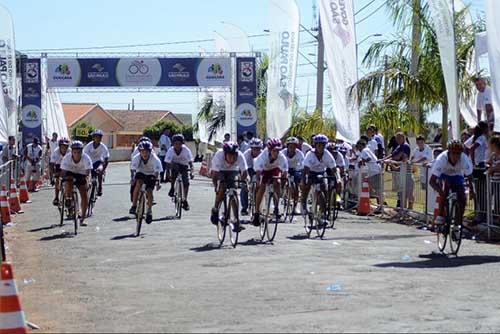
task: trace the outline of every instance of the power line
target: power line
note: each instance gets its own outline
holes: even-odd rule
[[[357,25],[363,22],[375,14],[386,5],[386,1],[383,2],[383,3],[372,12],[362,19],[356,22],[356,26]]]
[[[373,0],[371,1],[367,4],[357,11],[356,11],[354,15],[358,15],[360,13],[365,9],[375,2],[376,1],[378,0]]]

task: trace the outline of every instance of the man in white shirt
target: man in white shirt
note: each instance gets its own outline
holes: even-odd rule
[[[243,153],[244,153],[250,148],[249,144],[245,141],[245,139],[243,135],[239,135],[241,136],[238,136],[237,142],[239,146],[239,150]]]
[[[47,141],[47,145],[46,149],[48,154],[49,160],[49,176],[51,184],[53,187],[55,185],[54,178],[53,173],[54,175],[54,165],[50,162],[50,158],[54,152],[58,147],[58,133],[54,132],[51,139]]]
[[[107,169],[109,157],[109,151],[106,145],[102,143],[103,133],[101,130],[95,130],[92,134],[93,141],[87,144],[84,149],[84,153],[88,155],[92,159],[93,169],[92,175],[96,175],[98,179],[98,183],[97,196],[102,196],[102,191],[103,175]]]
[[[88,205],[88,196],[87,189],[89,182],[89,177],[93,167],[91,158],[86,154],[83,151],[84,146],[82,142],[78,141],[74,141],[71,145],[71,154],[66,154],[62,160],[61,165],[61,177],[63,178],[66,201],[65,205],[69,208],[71,204],[73,185],[77,187],[80,193],[81,205],[80,218],[79,216],[80,226],[86,226],[85,221]]]
[[[38,191],[37,184],[40,178],[42,152],[42,148],[39,144],[39,140],[35,137],[32,142],[26,146],[25,156],[26,160],[25,170],[26,178],[28,185],[28,190],[32,192]]]
[[[171,183],[171,188],[168,195],[173,198],[174,194],[174,187],[176,179],[179,173],[181,174],[183,184],[182,205],[184,210],[189,211],[190,208],[187,200],[189,191],[189,179],[188,172],[189,170],[191,179],[194,179],[193,168],[193,158],[191,150],[184,144],[184,136],[181,134],[177,134],[172,137],[173,146],[168,151],[165,158],[166,163],[171,175],[170,179]]]
[[[163,170],[160,174],[160,181],[161,183],[165,183],[169,180],[167,180],[168,176],[167,167],[165,162],[165,158],[167,153],[171,146],[170,132],[170,128],[165,128],[159,140],[160,151],[159,152],[158,156],[161,161],[163,166]]]
[[[311,149],[312,151],[312,146],[308,144],[302,136],[297,136],[298,141],[299,139],[299,144],[298,148],[301,150],[304,155],[305,156]]]
[[[375,198],[376,196],[378,206],[375,212],[376,214],[381,213],[382,209],[381,204],[382,204],[381,199],[382,192],[381,187],[381,167],[377,160],[376,155],[366,146],[366,142],[364,140],[360,140],[356,145],[357,149],[361,152],[358,158],[358,165],[360,168],[365,165],[368,179],[368,183],[370,188],[370,192]]]
[[[162,170],[162,163],[158,157],[153,152],[153,146],[151,142],[147,141],[143,141],[139,143],[138,148],[140,153],[134,156],[130,166],[133,176],[133,183],[135,184],[132,201],[132,206],[129,211],[130,214],[136,214],[139,194],[144,183],[146,186],[147,207],[146,216],[146,223],[150,224],[153,219],[152,213],[153,199],[153,191],[156,185],[157,190],[160,190],[159,175]]]
[[[60,183],[61,165],[63,159],[67,154],[71,154],[69,149],[70,141],[65,138],[61,138],[58,142],[59,146],[52,154],[50,157],[50,163],[54,165],[53,174],[55,186],[55,197],[53,201],[53,206],[58,206],[59,204]]]
[[[492,97],[492,92],[491,87],[488,86],[484,78],[477,78],[475,81],[476,88],[478,92],[476,100],[477,118],[478,122],[482,120],[482,114],[485,113],[485,119],[487,122],[491,132],[494,128],[494,122],[495,118],[494,113]]]
[[[243,153],[247,166],[248,175],[252,178],[256,174],[253,168],[254,164],[254,160],[261,154],[263,146],[262,140],[257,138],[253,138],[250,142],[250,148]],[[243,184],[241,190],[240,194],[241,206],[241,214],[244,216],[248,215],[248,208],[249,204],[248,195],[248,188],[246,184]]]
[[[288,174],[292,177],[294,181],[293,196],[294,207],[292,212],[297,215],[300,214],[296,205],[299,199],[299,186],[302,179],[303,165],[305,157],[302,151],[298,149],[299,143],[298,138],[294,137],[289,137],[286,142],[287,147],[282,150],[282,154],[287,158],[288,164]]]
[[[426,169],[425,165],[433,160],[433,154],[432,150],[429,145],[425,144],[425,138],[422,136],[418,136],[416,140],[417,147],[414,151],[413,155],[411,159],[411,163],[417,164],[421,165],[419,169],[420,169],[420,177],[421,189],[427,189],[427,180]]]

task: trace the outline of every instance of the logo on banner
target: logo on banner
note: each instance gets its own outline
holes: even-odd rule
[[[81,75],[80,65],[77,59],[64,58],[62,59],[48,59],[48,71],[49,75],[48,80],[48,87],[77,87],[80,81]]]
[[[198,67],[197,74],[197,80],[199,86],[211,87],[227,87],[231,85],[231,59],[227,58],[204,58],[200,63]]]
[[[238,93],[240,97],[253,97],[253,91],[250,87],[246,86],[242,86]]]
[[[157,86],[160,80],[162,73],[161,65],[158,59],[132,59],[122,58],[117,65],[117,79],[121,86]]]
[[[347,27],[349,26],[349,19],[348,14],[346,8],[345,0],[330,0],[330,8],[332,17],[331,19],[335,26],[333,31],[338,37],[342,41],[344,48],[352,42],[352,37]]]
[[[174,81],[177,81],[186,80],[190,78],[190,73],[186,70],[187,68],[180,63],[176,63],[172,68],[173,70],[169,72],[168,73],[168,77]]]
[[[223,79],[224,77],[224,71],[221,65],[222,64],[215,63],[210,66],[208,70],[209,75],[206,77],[209,79]]]
[[[98,82],[108,80],[110,75],[108,71],[105,71],[105,69],[100,63],[96,63],[90,68],[94,71],[89,71],[87,74],[87,78],[91,81]]]
[[[25,127],[32,128],[36,128],[41,126],[41,110],[38,106],[34,105],[26,105],[22,110],[22,122]]]
[[[239,105],[236,110],[238,124],[242,126],[243,127],[249,127],[254,125],[257,121],[257,114],[256,107],[253,105],[248,103],[244,103],[244,104]]]
[[[36,99],[40,98],[40,92],[36,89],[32,87],[28,87],[24,92],[23,94],[25,98],[29,98]]]
[[[253,82],[254,80],[254,63],[252,62],[241,62],[240,79],[241,82]]]
[[[31,63],[32,62],[26,62],[25,65],[24,82],[26,83],[33,84],[37,84],[40,82],[39,73],[39,64],[35,62]]]

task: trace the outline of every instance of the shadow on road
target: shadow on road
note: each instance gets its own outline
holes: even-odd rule
[[[374,267],[385,268],[391,267],[400,268],[414,268],[418,269],[439,268],[452,268],[493,263],[500,263],[500,256],[474,256],[452,257],[436,253],[432,253],[427,255],[419,255],[419,258],[426,259],[425,261],[411,262],[398,262],[378,264]]]
[[[137,238],[135,234],[136,233],[131,233],[133,234],[122,235],[120,236],[116,236],[110,239],[111,240],[115,241],[117,240],[121,240],[131,238],[135,238],[133,239]],[[142,234],[138,237],[140,238],[143,237]]]
[[[135,220],[135,217],[129,216],[124,216],[122,217],[114,218],[113,221],[116,222],[123,222],[131,220]]]
[[[378,241],[387,240],[408,239],[412,238],[423,237],[423,235],[419,234],[410,234],[408,235],[376,235],[372,236],[350,237],[345,237],[331,238],[331,240],[360,241],[369,241],[373,240]]]
[[[315,241],[313,240],[321,241],[325,241],[336,240],[333,238],[320,238],[315,235],[314,237],[311,233],[311,236],[310,238],[305,234],[299,234],[286,238],[289,240],[297,241],[298,240],[310,240]],[[312,232],[312,233],[316,233],[317,232]]]
[[[161,218],[153,219],[152,222],[157,222],[168,221],[177,220],[177,217],[173,216],[168,216]]]
[[[217,250],[221,249],[220,245],[215,243],[209,243],[205,245],[200,247],[191,248],[190,250],[196,252],[204,252]]]
[[[251,246],[268,245],[273,245],[273,243],[265,242],[258,239],[253,238],[243,242],[239,242],[237,246]]]
[[[50,226],[37,228],[29,230],[28,232],[38,232],[47,230],[51,230],[55,228],[62,227],[58,224],[55,224]]]
[[[55,235],[44,237],[41,238],[40,241],[49,241],[62,239],[73,238],[76,236],[72,233],[66,232]]]

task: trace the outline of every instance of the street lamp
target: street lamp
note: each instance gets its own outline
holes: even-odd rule
[[[380,37],[384,35],[380,33],[374,33],[376,34],[371,34],[367,36],[358,43],[356,45],[356,59],[358,59],[358,50],[360,45],[365,42],[369,39],[375,37]]]

